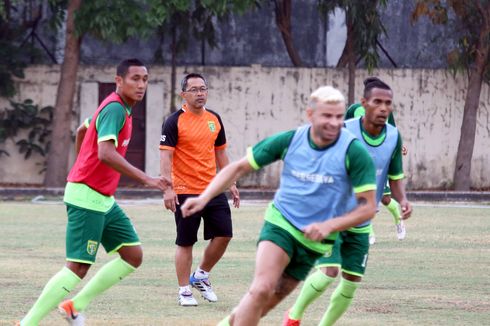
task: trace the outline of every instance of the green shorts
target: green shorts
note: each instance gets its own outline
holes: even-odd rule
[[[367,265],[369,246],[369,233],[362,232],[362,233],[347,231],[341,231],[333,247],[332,254],[329,256],[322,256],[315,264],[315,268],[326,267],[341,267],[342,271],[349,274],[363,277]]]
[[[277,245],[285,251],[291,259],[284,272],[297,280],[305,280],[309,272],[319,258],[323,255],[313,251],[305,247],[288,232],[282,228],[269,222],[265,221],[260,234],[258,242],[263,241],[270,241]]]
[[[123,246],[133,246],[141,244],[135,229],[130,220],[120,207],[115,203],[112,208],[105,213],[98,212],[70,205],[67,205],[68,220],[66,234],[66,260],[80,263],[93,264],[100,244],[102,244],[107,253],[111,253],[115,252]]]

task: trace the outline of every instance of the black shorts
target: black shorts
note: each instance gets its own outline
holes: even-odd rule
[[[175,214],[175,218],[177,235],[175,244],[179,246],[190,246],[197,242],[197,234],[201,221],[201,217],[204,221],[204,239],[207,240],[217,237],[233,237],[232,229],[231,212],[226,195],[223,193],[214,198],[207,204],[203,210],[195,214],[185,218],[182,217],[180,205],[177,205]],[[182,205],[188,197],[196,197],[197,195],[178,194],[179,203]]]

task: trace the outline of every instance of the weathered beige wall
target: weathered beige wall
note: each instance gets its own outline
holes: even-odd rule
[[[220,113],[227,133],[230,158],[236,159],[244,155],[246,147],[269,135],[282,130],[291,129],[305,122],[304,116],[309,94],[320,85],[331,84],[347,94],[347,72],[342,70],[295,68],[272,68],[254,66],[250,67],[179,67],[178,78],[191,71],[203,72],[207,77],[210,85],[208,107]],[[395,91],[395,118],[410,152],[403,160],[410,189],[442,188],[451,184],[460,132],[465,95],[466,79],[463,75],[455,78],[446,70],[418,70],[399,69],[375,71],[377,75],[390,84]],[[158,146],[161,124],[165,115],[169,114],[170,67],[151,67],[150,72],[151,81],[147,95],[147,124],[146,171],[154,175],[158,174]],[[481,96],[475,145],[472,163],[472,183],[474,187],[490,187],[490,94],[488,85],[484,85]],[[74,110],[74,120],[72,130],[97,107],[97,83],[113,81],[114,67],[90,67],[80,68]],[[26,70],[27,78],[19,83],[19,99],[31,98],[42,106],[54,104],[59,73],[59,66],[33,66]],[[37,173],[42,158],[37,157],[25,162],[19,155],[0,158],[0,182],[42,183],[42,176]],[[242,180],[241,185],[276,187],[281,164],[276,163],[254,175]],[[362,81],[367,75],[367,71],[359,70],[356,77],[356,93],[359,99],[363,88]],[[16,150],[10,142],[6,148],[14,155]],[[7,104],[0,99],[0,109]]]

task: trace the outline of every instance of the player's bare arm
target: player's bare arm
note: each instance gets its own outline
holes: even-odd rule
[[[171,180],[172,176],[173,152],[172,150],[160,150],[160,175],[166,179]],[[173,188],[174,187],[169,187],[165,192],[163,197],[164,203],[165,208],[174,212],[176,211],[176,205],[180,205],[179,204],[178,198]]]
[[[76,132],[75,145],[76,154],[78,155],[86,133],[87,132],[87,128],[84,123],[78,127]]]
[[[172,185],[171,180],[163,177],[155,178],[149,176],[142,171],[132,165],[122,156],[117,151],[114,142],[111,140],[98,142],[98,159],[122,174],[134,179],[151,188],[155,188],[163,191]]]
[[[357,207],[352,211],[342,216],[331,219],[321,223],[314,223],[306,227],[304,231],[305,236],[310,239],[316,241],[320,241],[326,238],[331,233],[345,230],[349,228],[360,224],[374,217],[376,210],[376,191],[373,190],[366,191],[357,193],[356,196],[358,203]]]
[[[403,220],[407,219],[411,216],[412,212],[412,207],[410,203],[407,199],[405,191],[404,179],[400,179],[396,180],[389,180],[389,182],[392,194],[392,197],[396,199],[400,205],[401,209],[401,217]]]
[[[222,169],[229,164],[229,159],[225,149],[221,149],[223,150],[217,150],[216,149],[215,154],[217,165],[220,170]],[[239,192],[236,186],[236,183],[233,183],[230,187],[229,189],[233,199],[233,205],[235,208],[239,208],[240,204],[240,197]]]
[[[237,179],[253,170],[247,158],[243,157],[242,159],[229,164],[221,170],[211,182],[200,196],[193,198],[188,198],[182,206],[181,209],[183,217],[187,217],[199,211],[213,198],[231,186]]]

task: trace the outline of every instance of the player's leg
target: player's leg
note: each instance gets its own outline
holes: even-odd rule
[[[265,307],[263,313],[264,315],[282,301],[288,294],[294,290],[299,282],[305,280],[316,261],[322,256],[318,252],[314,252],[307,248],[297,241],[296,241],[291,238],[290,249],[285,250],[290,257],[290,261],[286,268],[276,289],[268,304]]]
[[[216,265],[223,255],[232,237],[232,228],[231,213],[226,196],[224,194],[220,194],[208,203],[202,213],[204,224],[204,240],[210,240],[204,252],[202,260],[194,273],[190,276],[190,282],[193,287],[199,290],[202,296],[207,300],[211,302],[217,301],[217,297],[212,288],[209,279],[209,274],[214,266]]]
[[[177,233],[175,242],[176,246],[175,259],[175,264],[176,272],[179,288],[178,301],[180,306],[196,306],[198,304],[192,293],[190,283],[191,267],[192,269],[193,246],[197,241],[197,234],[201,220],[201,212],[183,219],[180,207],[180,205],[176,205],[175,220]],[[179,202],[184,203],[186,199],[192,196],[186,195],[178,195]]]
[[[304,283],[300,293],[294,304],[289,311],[283,322],[283,326],[298,324],[301,319],[303,319],[304,313],[308,306],[324,293],[328,286],[335,280],[342,262],[341,258],[340,249],[342,241],[342,236],[343,232],[341,232],[337,238],[331,252],[317,260],[315,264],[316,271],[308,276]]]
[[[104,224],[104,213],[95,213],[91,211],[71,206],[67,206],[68,221],[66,231],[66,254],[67,264],[56,274],[47,283],[38,299],[25,317],[21,320],[21,326],[38,325],[41,320],[52,310],[72,291],[85,275],[92,263],[94,263]]]
[[[391,196],[391,190],[387,184],[384,190],[383,196],[381,201],[390,213],[392,215],[396,230],[398,240],[403,240],[406,235],[406,229],[403,220],[401,219],[400,206],[398,202],[393,198]]]
[[[365,272],[368,258],[369,244],[369,233],[365,226],[363,229],[354,228],[345,232],[341,248],[342,266],[342,276],[340,282],[331,296],[329,305],[319,324],[320,326],[332,325],[346,312],[352,302],[357,288],[358,287]],[[363,232],[361,233],[351,232],[353,231]]]
[[[119,257],[105,264],[90,280],[72,300],[73,306],[77,311],[84,311],[90,302],[96,297],[119,282],[134,271],[141,265],[143,255],[140,240],[130,220],[118,205],[114,204],[110,211],[106,213],[104,229],[102,236],[101,243],[109,254],[119,252]]]
[[[256,325],[260,318],[282,301],[297,285],[300,281],[305,279],[315,262],[322,255],[318,253],[306,248],[287,231],[283,228],[269,222],[265,222],[259,237],[259,246],[257,252],[255,277],[251,287],[231,316],[231,320],[237,323],[232,325]]]
[[[280,247],[276,244],[270,241],[261,241],[258,246],[257,251],[254,278],[249,289],[236,308],[230,319],[232,325],[245,325],[250,326],[257,325],[261,317],[264,313],[264,308],[271,299],[285,268],[288,264],[290,259],[287,253]]]

